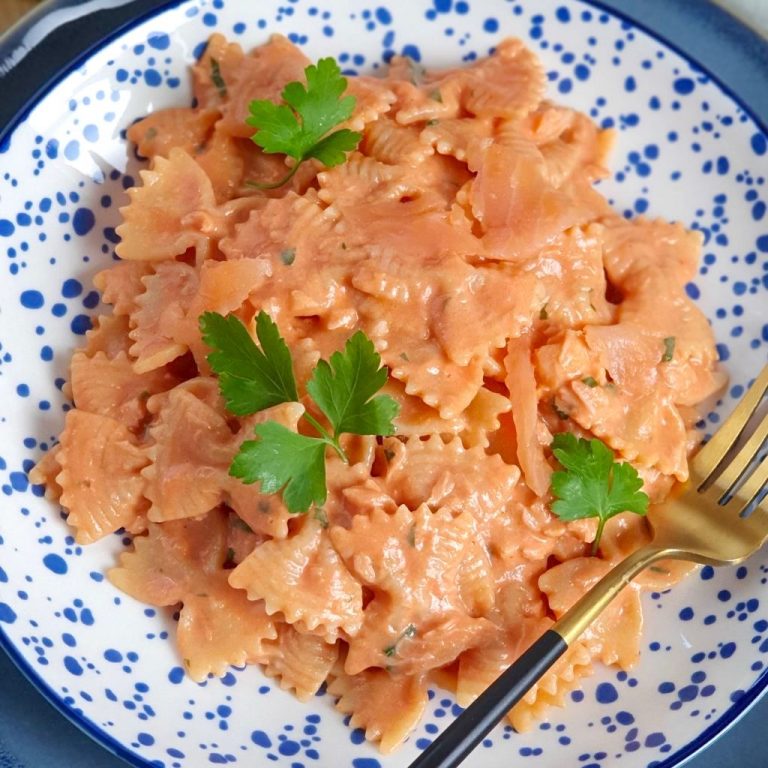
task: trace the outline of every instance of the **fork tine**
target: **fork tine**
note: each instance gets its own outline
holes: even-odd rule
[[[696,477],[700,488],[712,474],[725,457],[736,441],[768,389],[768,366],[765,366],[751,387],[737,405],[732,413],[706,445],[695,455],[691,463],[691,472]]]
[[[724,495],[736,484],[757,456],[764,442],[768,436],[768,414],[762,420],[755,431],[730,462],[715,479],[716,488]]]
[[[768,457],[765,457],[751,476],[746,480],[735,495],[734,501],[739,505],[739,514],[742,514],[759,496],[768,482]]]

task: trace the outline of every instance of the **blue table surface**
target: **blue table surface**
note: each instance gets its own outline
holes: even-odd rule
[[[6,655],[0,651],[0,768],[54,768],[86,766],[90,768],[120,768],[126,764],[103,749],[53,709],[21,674]],[[687,768],[766,768],[768,761],[768,697],[767,695],[727,732],[686,764]],[[768,32],[768,0],[714,0],[740,15],[742,19],[764,32]]]

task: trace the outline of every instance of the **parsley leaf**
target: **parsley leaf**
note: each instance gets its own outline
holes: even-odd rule
[[[605,523],[612,517],[627,510],[644,516],[647,511],[650,498],[641,490],[643,483],[635,468],[627,463],[615,461],[613,452],[599,439],[581,439],[570,433],[558,433],[554,438],[552,445],[553,453],[565,471],[555,471],[552,476],[552,492],[558,498],[552,505],[552,510],[561,520],[568,521],[598,516],[599,523],[595,539],[592,545],[592,554],[596,554]]]
[[[328,133],[352,115],[357,100],[352,95],[342,96],[347,87],[347,82],[335,60],[329,56],[305,68],[306,85],[296,81],[287,84],[281,94],[285,104],[278,105],[269,100],[253,100],[249,106],[250,116],[245,121],[258,130],[251,139],[267,153],[283,153],[295,159],[294,165],[286,177],[275,183],[269,184],[251,183],[256,187],[266,189],[282,186],[293,176],[301,163],[310,158],[316,158],[329,168],[344,162],[347,152],[355,149],[363,135],[345,128]]]
[[[275,493],[283,489],[283,500],[290,513],[306,512],[312,504],[323,505],[327,495],[325,467],[325,450],[328,442],[322,438],[314,438],[299,434],[273,421],[268,421],[255,427],[256,434],[260,439],[243,443],[230,468],[230,474],[248,484],[259,482],[261,493]]]
[[[348,340],[343,351],[333,353],[330,363],[320,360],[307,385],[307,391],[330,424],[330,431],[306,410],[302,417],[317,431],[317,437],[300,434],[270,420],[254,428],[258,440],[243,442],[230,467],[230,474],[248,483],[260,482],[262,493],[269,494],[283,490],[283,499],[290,512],[307,512],[312,505],[322,505],[327,495],[325,467],[326,447],[333,448],[344,461],[349,461],[339,441],[341,433],[384,435],[394,434],[393,420],[400,410],[397,402],[388,395],[374,395],[387,381],[388,373],[372,343],[362,331]],[[199,322],[204,341],[214,350],[206,358],[219,378],[219,387],[229,410],[239,416],[246,416],[275,405],[299,401],[290,351],[273,320],[262,310],[256,320],[257,345],[242,322],[234,316],[225,317],[213,312],[203,313]]]
[[[371,340],[362,332],[357,332],[347,342],[343,352],[335,352],[330,359],[330,363],[320,360],[307,386],[307,390],[332,425],[334,440],[343,432],[364,435],[390,435],[394,433],[393,419],[397,416],[398,406],[395,400],[388,395],[372,396],[386,384],[388,376],[387,368],[381,367],[381,360]]]
[[[290,352],[276,325],[269,315],[262,311],[257,316],[256,330],[261,349],[257,346],[244,324],[234,315],[226,317],[214,312],[206,312],[198,319],[204,342],[215,351],[206,356],[212,368],[219,377],[219,385],[227,407],[233,414],[241,416],[250,415],[266,408],[286,402],[298,401],[298,397]]]

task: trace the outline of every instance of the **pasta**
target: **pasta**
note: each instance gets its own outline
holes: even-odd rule
[[[32,474],[65,509],[79,543],[92,543],[116,531],[133,533],[133,544],[108,575],[114,585],[141,601],[180,609],[177,646],[193,680],[256,663],[283,688],[307,700],[326,682],[338,708],[386,753],[405,740],[426,707],[428,684],[442,684],[466,706],[618,560],[648,539],[645,521],[626,513],[609,521],[597,556],[589,556],[596,520],[563,521],[551,512],[552,435],[564,431],[600,438],[640,473],[652,502],[661,504],[676,482],[686,480],[697,406],[724,386],[711,330],[683,290],[699,259],[700,237],[676,224],[619,217],[591,184],[607,175],[606,157],[613,138],[584,115],[544,100],[545,72],[519,40],[502,40],[491,56],[460,69],[425,71],[396,56],[386,77],[350,77],[356,108],[344,127],[363,133],[359,147],[333,168],[310,159],[281,187],[255,189],[249,182],[275,183],[289,170],[280,155],[266,154],[251,139],[247,105],[256,98],[278,100],[285,84],[303,78],[308,59],[288,40],[277,35],[248,55],[217,33],[193,70],[195,106],[158,111],[130,127],[127,136],[149,163],[123,212],[117,262],[94,279],[112,313],[99,318],[70,364],[73,401],[60,440]],[[357,329],[367,333],[390,374],[383,391],[400,404],[393,437],[344,436],[348,464],[329,450],[326,457],[328,496],[323,508],[293,516],[280,497],[230,476],[229,465],[256,426],[270,420],[295,433],[309,404],[304,387],[314,366],[340,348]],[[301,399],[240,418],[227,411],[197,323],[202,312],[234,313],[251,331],[261,310],[272,316],[291,351]],[[685,574],[684,566],[645,575],[621,596],[508,716],[515,729],[529,728],[600,663],[629,668],[640,655],[643,588],[666,588]],[[674,336],[674,354],[661,356]]]

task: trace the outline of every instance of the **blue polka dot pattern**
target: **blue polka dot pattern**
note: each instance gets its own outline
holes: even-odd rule
[[[187,0],[118,35],[54,88],[0,153],[0,305],[0,488],[5,499],[0,550],[0,630],[73,715],[84,719],[134,753],[136,765],[193,768],[214,764],[391,768],[409,763],[460,710],[445,692],[432,688],[426,715],[401,752],[387,758],[365,743],[363,731],[347,728],[324,693],[302,705],[252,667],[197,685],[187,680],[173,642],[172,612],[148,608],[115,591],[102,574],[124,545],[120,536],[83,550],[26,474],[60,431],[66,401],[67,360],[99,310],[92,275],[112,261],[120,208],[141,167],[124,143],[124,130],[148,108],[186,104],[192,98],[187,67],[214,28],[250,47],[278,31],[306,48],[309,56],[335,55],[347,72],[376,73],[393,54],[406,54],[425,63],[466,63],[486,54],[503,35],[521,36],[543,60],[551,97],[582,109],[603,127],[615,129],[614,176],[600,186],[622,215],[676,218],[701,233],[704,260],[685,290],[711,318],[720,356],[732,374],[729,389],[702,425],[711,431],[765,360],[768,352],[768,225],[765,181],[768,141],[753,121],[702,72],[653,39],[605,12],[572,0],[381,0],[349,6],[329,0]],[[675,753],[745,697],[768,663],[768,608],[764,603],[768,559],[730,570],[702,569],[677,590],[647,595],[641,664],[630,673],[603,668],[569,697],[568,706],[524,735],[499,726],[466,764],[477,767],[578,765],[591,768],[655,766]]]

